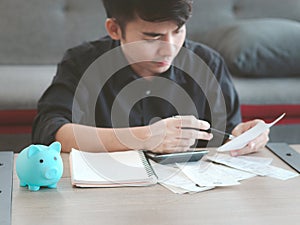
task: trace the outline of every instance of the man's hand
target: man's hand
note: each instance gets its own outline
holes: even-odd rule
[[[256,138],[248,143],[244,148],[237,150],[231,151],[231,155],[233,156],[237,156],[259,151],[261,149],[266,145],[269,140],[269,134],[270,130],[269,129]],[[238,136],[255,126],[258,122],[263,121],[261,120],[256,119],[256,120],[249,121],[247,122],[241,123],[234,128],[232,132],[232,133],[234,136]]]
[[[144,149],[150,150],[157,153],[166,153],[187,151],[190,147],[190,146],[194,145],[196,139],[209,140],[213,137],[212,134],[199,130],[206,130],[210,128],[210,124],[205,121],[196,119],[194,116],[175,116],[177,117],[167,118],[159,121],[149,126],[149,133],[144,143],[145,143]]]
[[[208,122],[196,119],[194,116],[175,116],[177,117],[167,118],[147,126],[119,128],[101,128],[82,125],[69,123],[62,126],[56,134],[56,140],[62,143],[64,153],[65,152],[70,152],[72,148],[79,149],[83,151],[94,152],[104,152],[125,151],[135,149],[141,149],[150,150],[157,153],[166,153],[186,151],[194,144],[196,139],[209,140],[214,136],[209,133],[200,130],[206,130],[210,128],[210,124]]]

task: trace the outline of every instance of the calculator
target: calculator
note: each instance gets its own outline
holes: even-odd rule
[[[202,150],[192,151],[180,152],[163,154],[155,153],[148,151],[144,151],[145,154],[147,158],[152,160],[158,163],[163,164],[179,163],[188,162],[194,162],[199,160],[210,151],[207,150],[206,149]]]

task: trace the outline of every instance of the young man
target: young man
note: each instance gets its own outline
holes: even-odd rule
[[[125,151],[131,149],[146,149],[155,152],[165,152],[186,151],[192,146],[219,144],[227,140],[223,137],[205,132],[210,126],[229,132],[237,136],[254,126],[259,120],[241,123],[238,98],[227,69],[221,57],[215,52],[206,46],[186,40],[186,28],[185,24],[191,15],[192,6],[189,0],[154,0],[148,1],[126,0],[103,0],[107,13],[106,28],[109,36],[96,41],[84,44],[68,51],[59,65],[56,75],[51,85],[40,99],[38,106],[38,115],[35,120],[33,128],[33,143],[49,144],[55,140],[60,141],[64,152],[69,152],[72,147],[87,151]],[[240,155],[256,151],[262,148],[268,141],[268,132],[266,132],[241,149],[234,150],[231,155]]]

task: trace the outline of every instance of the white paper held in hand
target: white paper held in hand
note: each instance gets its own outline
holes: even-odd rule
[[[236,150],[240,149],[244,147],[251,141],[257,137],[265,131],[271,127],[285,116],[285,113],[284,113],[271,123],[260,122],[255,126],[242,134],[236,137],[230,141],[224,144],[218,148],[217,149],[218,152],[223,152],[227,151]]]

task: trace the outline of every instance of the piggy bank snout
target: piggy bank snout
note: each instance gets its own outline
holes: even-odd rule
[[[45,178],[50,180],[53,179],[59,178],[60,175],[59,172],[58,168],[52,167],[54,168],[49,168],[45,170]]]

